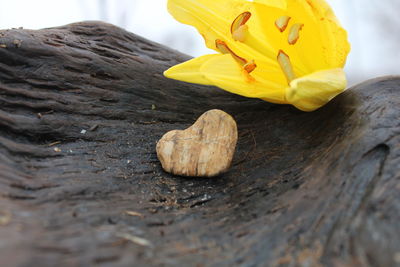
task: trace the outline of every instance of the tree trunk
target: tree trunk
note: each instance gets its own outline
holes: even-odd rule
[[[162,72],[170,66],[189,58],[185,55],[142,38],[111,25],[99,22],[83,22],[60,27],[35,31],[18,29],[0,31],[0,258],[3,266],[151,266],[162,265],[173,266],[349,266],[400,266],[400,142],[399,131],[400,97],[400,77],[388,77],[369,81],[352,88],[318,111],[307,114],[287,105],[276,105],[227,93],[217,88],[183,83],[164,78]],[[155,142],[169,130],[186,128],[204,112],[215,107],[231,114],[237,121],[239,129],[238,147],[231,170],[221,177],[210,179],[191,179],[172,176],[162,171],[155,152]]]

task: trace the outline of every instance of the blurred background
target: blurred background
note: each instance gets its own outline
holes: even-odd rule
[[[36,0],[32,1],[26,0],[0,0],[0,29],[24,27],[30,29],[37,29],[58,26],[84,20],[101,20],[109,22],[152,40],[166,45],[193,56],[205,54],[210,52],[205,47],[202,39],[192,27],[177,23],[166,11],[166,0]],[[352,45],[352,50],[346,67],[350,82],[352,84],[381,75],[400,74],[400,17],[398,13],[400,6],[400,0],[327,0],[332,6],[343,25],[349,31],[349,38]]]

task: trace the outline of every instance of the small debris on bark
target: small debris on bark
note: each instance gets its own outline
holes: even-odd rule
[[[16,38],[13,42],[14,45],[16,45],[14,46],[18,48],[21,47],[22,43],[22,41],[17,39]]]

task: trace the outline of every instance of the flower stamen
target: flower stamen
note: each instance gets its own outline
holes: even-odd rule
[[[289,57],[284,51],[280,50],[277,57],[278,62],[289,84],[292,81],[297,78],[296,77]]]
[[[279,17],[275,22],[275,26],[279,29],[280,32],[284,32],[286,29],[288,25],[290,20],[291,20],[291,17],[287,16],[283,16]]]
[[[229,48],[227,44],[223,41],[218,39],[214,42],[216,43],[216,48],[223,54],[230,54],[244,69],[247,73],[251,73],[257,66],[254,62],[254,60],[252,60],[249,62],[245,59],[239,56]]]
[[[297,44],[296,43],[300,37],[300,32],[302,29],[304,25],[305,24],[297,23],[291,27],[288,37],[288,43],[291,45]]]
[[[246,36],[248,32],[248,27],[249,26],[245,25],[250,18],[251,17],[251,13],[249,12],[245,12],[236,17],[236,18],[231,25],[231,33],[234,40],[237,41],[244,42],[246,38]]]
[[[231,54],[235,60],[239,62],[242,66],[243,65],[247,64],[247,60],[239,56],[230,49],[225,42],[218,39],[216,41],[216,46],[219,51],[223,54]]]

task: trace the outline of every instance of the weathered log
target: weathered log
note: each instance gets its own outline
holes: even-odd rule
[[[352,88],[318,111],[305,113],[285,105],[277,105],[233,95],[216,88],[182,83],[164,78],[161,73],[170,66],[187,59],[185,55],[149,41],[111,25],[98,22],[83,22],[56,28],[35,31],[18,29],[0,31],[0,255],[2,266],[134,266],[174,265],[181,266],[339,266],[347,265],[378,266],[395,266],[400,264],[400,134],[400,77],[388,77],[369,81]],[[231,171],[216,179],[192,179],[176,177],[163,172],[156,156],[155,143],[168,130],[187,128],[201,113],[214,108],[222,109],[237,119],[239,130],[238,148]]]

